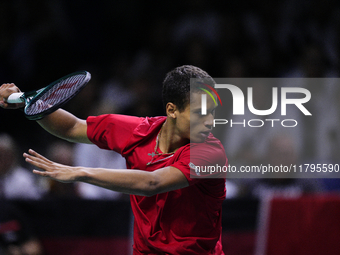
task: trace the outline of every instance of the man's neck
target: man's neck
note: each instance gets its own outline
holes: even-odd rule
[[[174,152],[181,147],[189,143],[189,140],[181,137],[175,125],[175,123],[167,119],[165,123],[163,125],[160,132],[159,137],[159,149],[164,153],[170,153]]]

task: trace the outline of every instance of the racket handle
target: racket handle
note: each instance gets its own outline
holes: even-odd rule
[[[22,95],[25,93],[20,92],[18,93],[12,93],[7,99],[7,103],[22,103],[26,101],[22,98]]]

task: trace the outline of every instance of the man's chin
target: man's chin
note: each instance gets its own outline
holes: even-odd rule
[[[203,143],[206,139],[208,137],[201,136],[197,136],[198,135],[194,136],[191,136],[190,138],[190,142],[193,143]]]

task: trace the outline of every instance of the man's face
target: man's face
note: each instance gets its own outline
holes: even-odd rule
[[[180,112],[177,116],[177,127],[180,132],[182,137],[185,138],[190,139],[190,142],[197,143],[204,142],[211,132],[213,125],[214,116],[216,107],[214,102],[210,96],[207,96],[207,115],[201,115],[201,93],[197,93],[193,92],[195,93],[191,93],[190,104],[187,105],[184,111]]]

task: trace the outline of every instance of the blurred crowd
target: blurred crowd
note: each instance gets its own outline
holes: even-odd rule
[[[92,73],[92,80],[80,94],[64,107],[80,118],[106,113],[118,113],[139,116],[150,116],[163,115],[161,96],[162,81],[166,73],[176,66],[187,64],[199,66],[214,77],[231,77],[240,78],[259,77],[294,78],[337,77],[339,70],[340,5],[337,0],[267,1],[259,0],[223,1],[191,0],[154,2],[133,0],[121,1],[80,1],[52,0],[48,1],[6,0],[0,2],[0,81],[5,82],[14,82],[24,91],[40,88],[59,77],[83,68]],[[40,199],[47,196],[56,197],[111,198],[118,199],[121,195],[85,185],[75,184],[61,184],[36,178],[23,167],[30,168],[17,156],[32,147],[54,160],[64,164],[118,168],[125,168],[124,159],[112,152],[100,151],[92,145],[74,145],[63,142],[42,131],[38,125],[25,119],[21,112],[0,110],[1,125],[0,129],[3,151],[0,155],[1,160],[10,160],[12,172],[0,175],[0,194],[7,198],[27,198]],[[336,86],[331,87],[311,86],[312,95],[319,99],[311,106],[314,113],[312,123],[302,120],[303,126],[288,137],[281,134],[266,140],[259,130],[226,130],[222,138],[230,164],[256,164],[261,161],[275,161],[275,156],[294,162],[326,160],[330,162],[338,162],[340,142],[338,133],[339,119],[339,103],[340,89]],[[325,191],[339,189],[335,180],[321,181],[315,180],[310,183],[303,183],[295,178],[284,178],[284,181],[263,181],[248,183],[244,179],[230,182],[229,197],[248,195],[261,196],[264,187],[291,187],[298,194],[308,191]],[[259,92],[258,102],[266,104],[265,98],[271,98],[271,91]],[[11,185],[13,181],[21,184],[21,179],[25,179],[22,185]],[[20,191],[10,191],[15,187],[20,187]],[[13,151],[12,156],[3,156]]]

